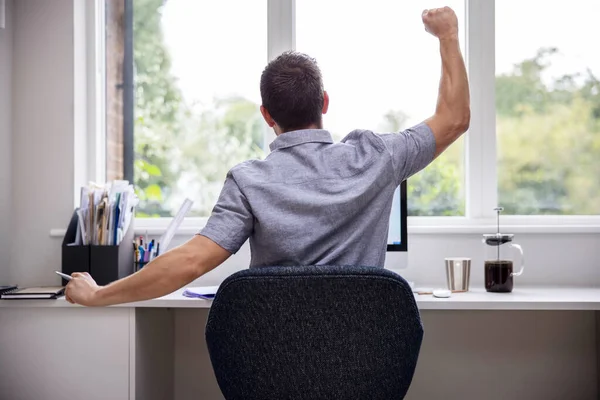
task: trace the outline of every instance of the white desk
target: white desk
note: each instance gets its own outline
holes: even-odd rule
[[[415,295],[419,309],[424,310],[600,310],[600,288],[520,287],[512,293],[489,293],[482,289],[472,289],[466,293],[455,293],[449,298],[436,298],[431,295]],[[120,308],[194,308],[209,309],[212,302],[207,300],[189,298],[182,296],[183,288],[171,294],[157,299],[114,306]],[[63,307],[80,307],[66,302],[63,297],[55,301],[7,301],[0,301],[0,307],[23,307],[27,308],[36,307],[50,308]]]
[[[212,301],[184,298],[181,290],[158,299],[104,308],[86,308],[69,304],[63,298],[56,300],[0,301],[0,388],[14,399],[63,399],[67,392],[71,398],[102,399],[187,399],[192,391],[199,398],[208,400],[220,398],[204,345],[204,324]],[[546,343],[532,355],[539,361],[545,356],[573,360],[564,354],[565,341],[587,341],[575,360],[581,371],[566,371],[542,378],[549,380],[564,379],[571,393],[581,387],[580,399],[594,398],[599,392],[590,390],[590,379],[596,379],[596,355],[589,354],[595,332],[594,311],[600,310],[600,288],[533,288],[519,287],[511,294],[486,293],[483,289],[473,289],[467,293],[454,294],[449,299],[439,299],[429,295],[415,295],[424,320],[426,335],[413,386],[432,388],[419,369],[426,368],[433,374],[433,359],[443,350],[446,358],[462,357],[477,363],[485,346],[474,345],[472,354],[464,354],[465,349],[447,349],[464,340],[463,347],[502,328],[497,334],[511,336],[502,345],[519,342],[520,324],[526,332],[541,324],[541,330],[555,337],[529,337]],[[464,338],[464,331],[454,330],[466,321],[484,331],[471,331],[472,338]],[[553,310],[558,312],[552,320],[545,314],[531,313],[536,310]],[[435,394],[422,390],[416,398],[438,398]],[[497,317],[506,319],[499,326],[491,327]],[[582,327],[578,332],[567,331],[572,324]],[[511,311],[519,311],[518,316],[505,321]],[[586,381],[577,381],[583,368]],[[439,372],[439,380],[450,375]],[[470,310],[481,310],[473,313],[463,313]],[[563,333],[556,332],[564,325]],[[494,313],[481,312],[492,309]]]
[[[518,288],[512,293],[489,293],[482,289],[473,289],[466,293],[453,294],[451,298],[446,299],[423,295],[416,295],[418,307],[422,310],[600,310],[600,288],[557,288],[541,287],[531,288]]]

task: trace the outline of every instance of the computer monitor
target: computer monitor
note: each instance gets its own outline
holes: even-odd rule
[[[388,237],[387,250],[385,268],[393,270],[407,268],[408,264],[407,251],[408,247],[407,238],[407,185],[405,180],[395,191],[391,210]]]

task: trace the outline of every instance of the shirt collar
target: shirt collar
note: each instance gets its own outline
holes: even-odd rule
[[[273,151],[306,143],[316,142],[319,143],[328,143],[332,145],[333,141],[331,134],[326,130],[320,129],[303,129],[294,131],[287,132],[280,135],[270,144],[270,150]]]

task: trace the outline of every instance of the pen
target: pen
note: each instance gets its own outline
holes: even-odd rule
[[[71,281],[72,279],[72,277],[71,276],[58,271],[55,271],[56,275],[57,274],[63,278],[68,281]]]
[[[156,256],[157,258],[160,254],[160,242],[157,242],[156,249]]]
[[[148,261],[152,261],[152,253],[154,242],[153,240],[148,246],[147,252],[148,252],[147,262]]]

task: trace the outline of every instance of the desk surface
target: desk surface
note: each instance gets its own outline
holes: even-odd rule
[[[421,310],[600,310],[600,288],[581,288],[519,287],[512,293],[488,293],[483,289],[473,289],[467,293],[453,294],[451,298],[443,299],[434,297],[430,295],[415,295],[418,306]],[[191,299],[182,296],[183,290],[179,290],[171,294],[157,299],[120,305],[115,307],[187,308],[210,308],[211,301],[199,299]],[[0,300],[0,307],[80,307],[69,304],[63,297],[57,300]]]

